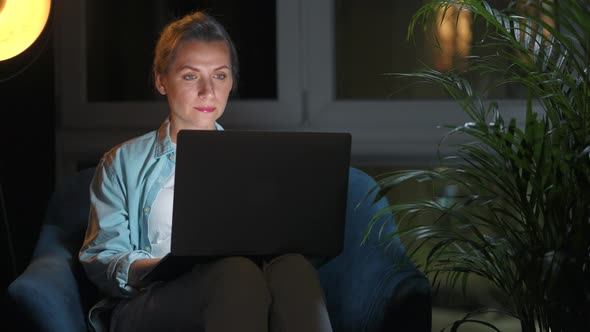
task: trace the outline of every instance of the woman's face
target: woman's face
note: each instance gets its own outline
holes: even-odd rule
[[[207,41],[193,40],[181,43],[176,50],[176,55],[167,72],[156,75],[156,87],[162,95],[166,95],[170,110],[171,127],[170,132],[172,140],[176,143],[176,135],[180,129],[215,129],[215,122],[223,113],[233,85],[233,78],[231,74],[231,66],[229,49],[224,41]]]

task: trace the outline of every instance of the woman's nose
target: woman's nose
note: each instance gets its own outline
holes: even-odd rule
[[[198,86],[198,96],[202,98],[211,97],[209,96],[214,96],[214,92],[213,85],[211,81],[211,79],[203,79]]]

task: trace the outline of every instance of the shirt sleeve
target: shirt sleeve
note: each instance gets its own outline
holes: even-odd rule
[[[121,297],[129,297],[138,291],[128,284],[128,274],[130,266],[135,260],[143,258],[152,258],[151,254],[145,251],[135,249],[130,239],[129,216],[127,202],[125,195],[125,186],[113,170],[112,165],[106,165],[104,157],[98,165],[90,186],[90,208],[87,228],[84,242],[79,253],[79,259],[90,280],[97,285],[100,290],[112,296]]]

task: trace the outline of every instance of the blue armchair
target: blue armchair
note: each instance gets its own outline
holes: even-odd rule
[[[328,309],[335,332],[388,331],[431,331],[431,293],[428,281],[407,258],[401,243],[387,251],[377,245],[376,235],[371,237],[371,241],[361,246],[361,240],[368,222],[378,210],[388,204],[384,198],[374,205],[364,197],[376,183],[369,175],[356,168],[350,168],[350,174],[344,251],[339,256],[322,266],[319,271],[322,286],[326,295]],[[86,277],[77,259],[77,252],[82,243],[86,226],[89,201],[88,188],[95,168],[88,168],[67,179],[52,196],[30,264],[8,287],[6,300],[9,318],[19,321],[19,330],[67,332],[87,330],[86,318],[88,310],[97,300],[98,292]],[[395,227],[392,219],[388,224],[391,230]]]

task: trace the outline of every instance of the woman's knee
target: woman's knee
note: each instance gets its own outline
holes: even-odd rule
[[[243,301],[250,303],[257,302],[263,305],[269,305],[271,300],[269,290],[262,270],[252,261],[244,257],[228,257],[213,263],[208,268],[206,273],[210,274],[210,281],[209,285],[212,296],[219,297],[226,297],[237,303]]]
[[[318,272],[308,259],[299,254],[287,254],[275,258],[265,264],[263,270],[269,286],[273,295],[277,288],[281,288],[306,289],[313,292],[321,292],[321,289]]]
[[[329,318],[325,304],[325,299],[319,279],[319,274],[308,259],[298,254],[290,254],[278,257],[265,264],[264,271],[273,299],[271,310],[271,325],[278,330],[289,329],[300,331],[331,331]]]
[[[266,275],[272,274],[287,275],[296,276],[294,275],[317,277],[317,271],[309,260],[304,256],[300,254],[284,254],[273,259],[265,264],[264,271]]]

